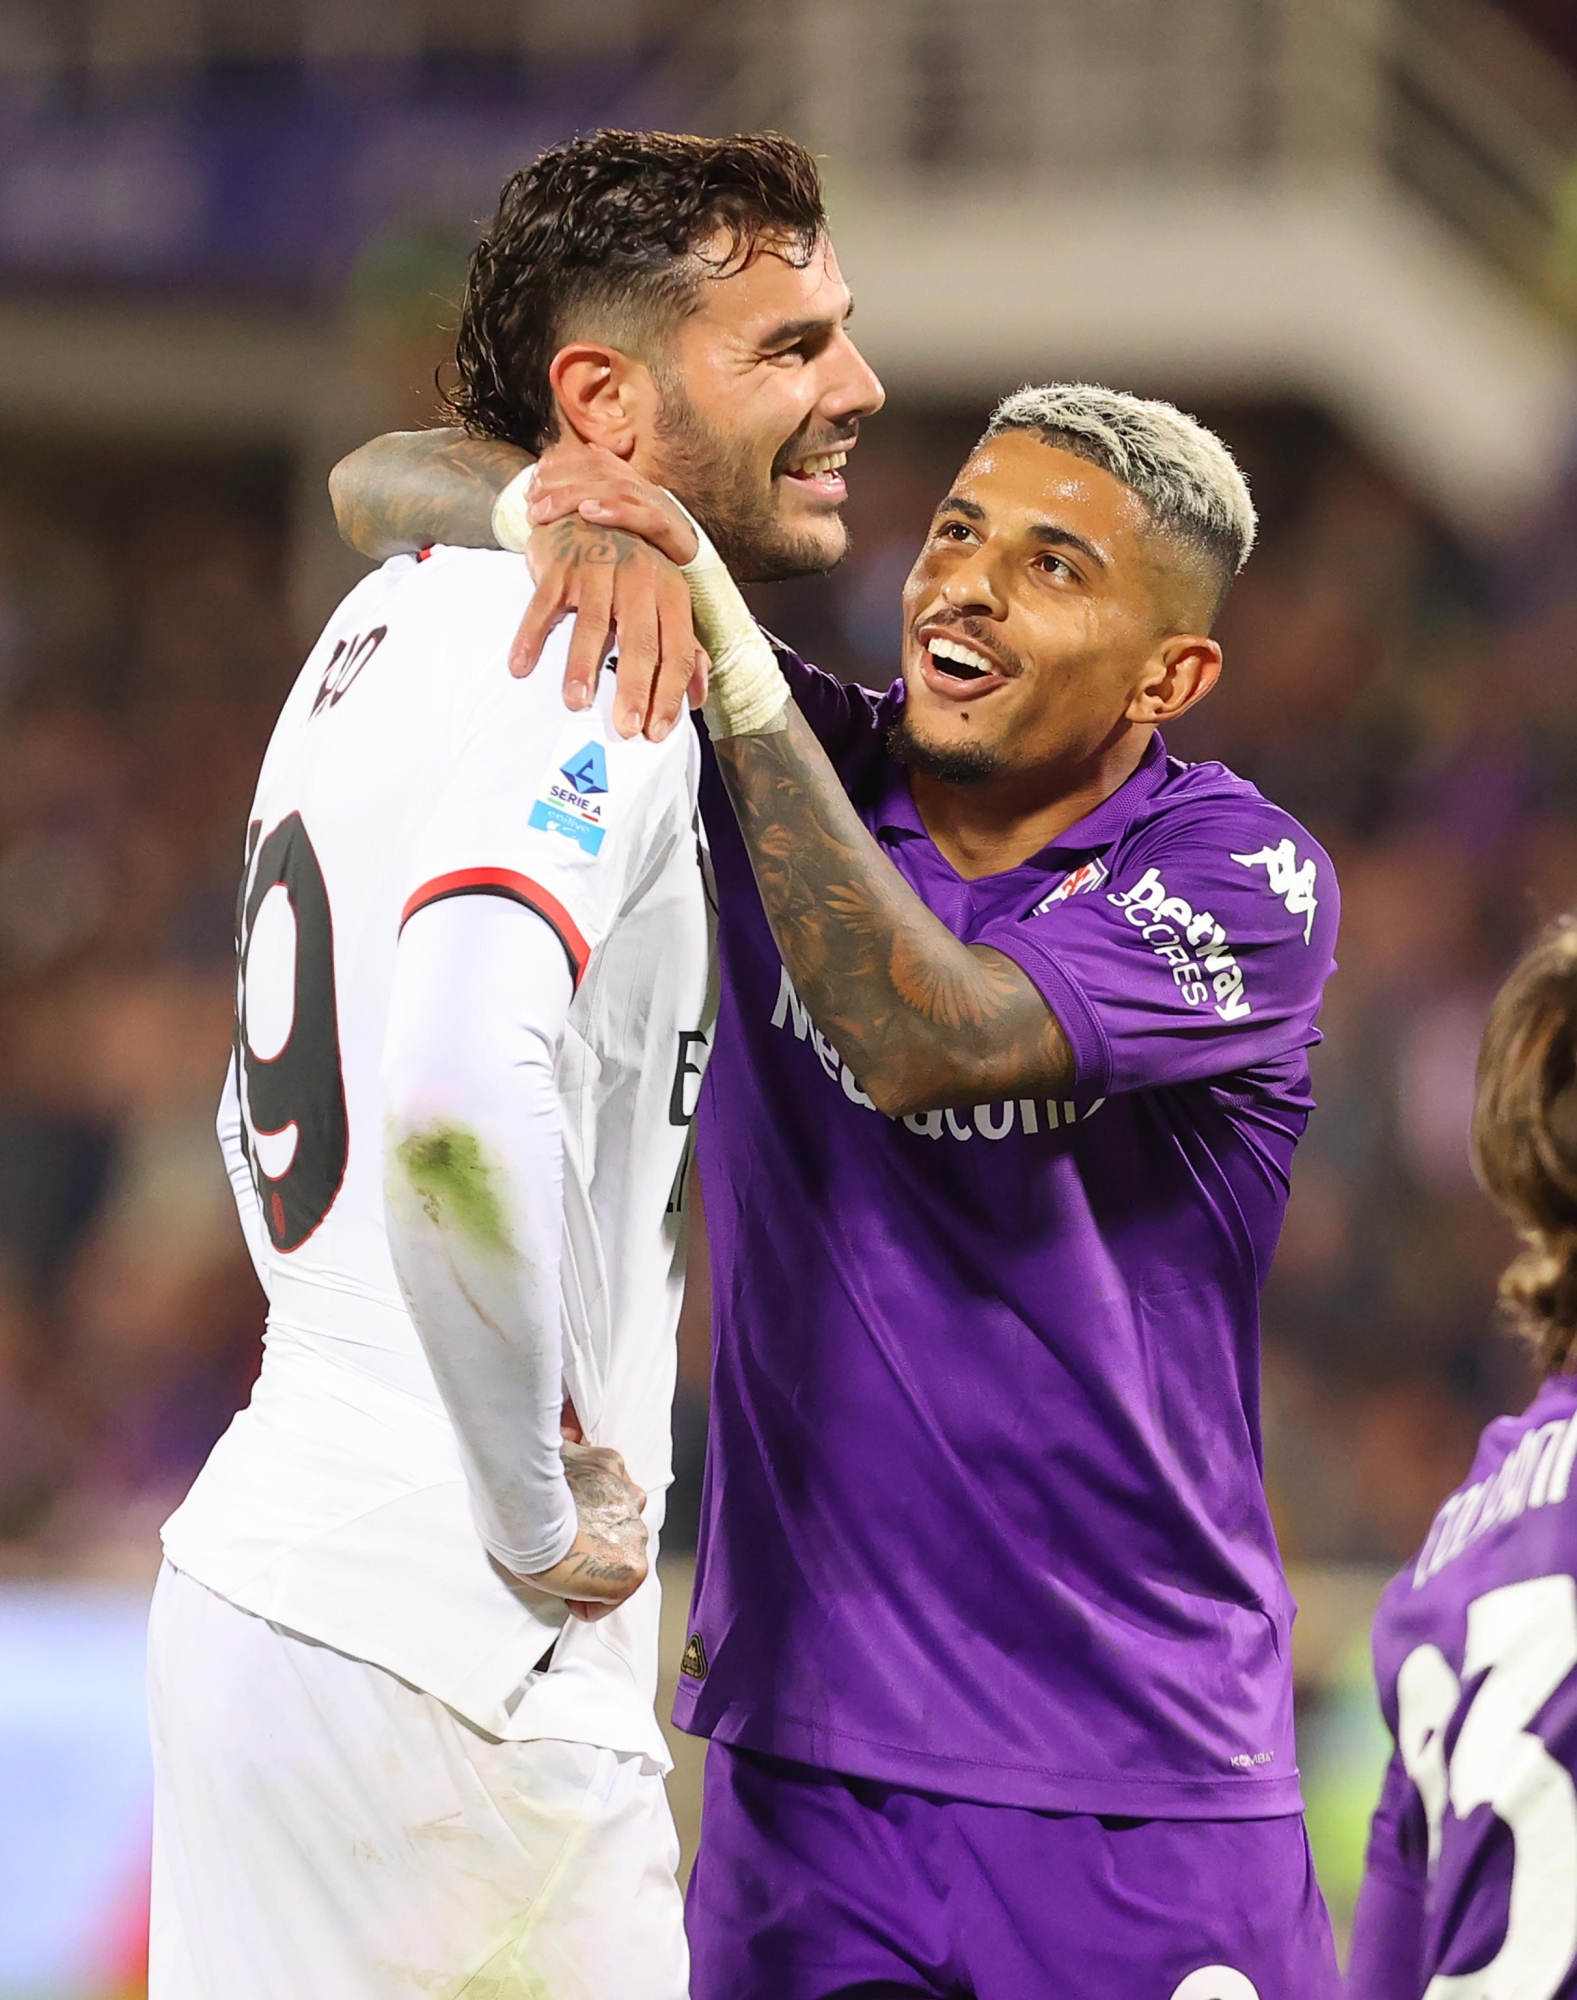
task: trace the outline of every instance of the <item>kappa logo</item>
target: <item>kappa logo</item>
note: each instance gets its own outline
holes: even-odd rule
[[[557,777],[551,777],[531,809],[528,826],[572,840],[591,856],[597,855],[605,835],[603,800],[610,790],[604,746],[592,740],[562,762]]]
[[[679,1671],[681,1675],[696,1680],[703,1680],[708,1672],[708,1662],[703,1640],[699,1632],[692,1632],[689,1636],[681,1659]]]
[[[1034,909],[1033,914],[1044,915],[1052,906],[1077,894],[1089,892],[1099,888],[1109,877],[1109,871],[1100,859],[1093,859],[1071,871]]]
[[[1290,838],[1284,838],[1275,848],[1268,846],[1253,854],[1235,854],[1230,857],[1240,865],[1251,868],[1265,867],[1271,893],[1283,900],[1289,914],[1305,916],[1304,937],[1306,946],[1310,941],[1317,904],[1315,892],[1317,869],[1315,861],[1311,858],[1299,865],[1294,844]]]
[[[1155,866],[1150,868],[1129,891],[1110,894],[1106,900],[1121,910],[1156,956],[1166,963],[1185,1003],[1194,1008],[1202,1005],[1214,992],[1217,1016],[1228,1022],[1250,1017],[1252,1009],[1244,991],[1244,977],[1224,928],[1209,911],[1196,912],[1186,900],[1171,894]]]

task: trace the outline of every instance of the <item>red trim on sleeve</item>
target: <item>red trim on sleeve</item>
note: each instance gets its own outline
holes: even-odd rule
[[[400,920],[401,929],[420,908],[455,896],[487,894],[513,900],[534,911],[553,929],[564,949],[570,965],[572,980],[578,988],[592,952],[567,910],[553,895],[526,876],[506,869],[478,868],[456,871],[437,877],[418,888],[405,903]]]

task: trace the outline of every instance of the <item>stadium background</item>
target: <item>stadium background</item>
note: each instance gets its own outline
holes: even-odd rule
[[[892,669],[897,590],[929,510],[995,394],[1026,379],[1079,374],[1179,399],[1239,450],[1264,515],[1263,541],[1223,620],[1228,676],[1171,747],[1225,758],[1307,822],[1338,860],[1346,909],[1310,1128],[1266,1305],[1267,1472],[1297,1593],[1301,1752],[1322,1876],[1339,1918],[1349,1908],[1381,1752],[1364,1639],[1373,1596],[1464,1468],[1478,1426],[1529,1388],[1491,1304],[1508,1237],[1474,1189],[1465,1146],[1475,1044],[1489,992],[1539,920],[1577,899],[1577,24],[1557,0],[733,0],[0,0],[0,2000],[108,2000],[140,1991],[148,1808],[139,1647],[158,1524],[249,1387],[262,1315],[210,1129],[231,1011],[230,916],[247,800],[271,719],[312,632],[359,567],[335,541],[323,481],[333,459],[374,430],[425,421],[469,242],[505,174],[543,144],[599,122],[790,129],[821,151],[864,346],[892,393],[854,463],[852,559],[832,577],[762,593],[763,615],[817,660],[881,685]],[[705,1420],[705,1297],[686,1309],[670,1601],[680,1619]],[[696,1753],[685,1746],[675,1801],[693,1826]]]

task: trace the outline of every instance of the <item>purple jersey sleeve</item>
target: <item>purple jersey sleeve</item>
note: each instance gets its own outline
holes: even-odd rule
[[[1418,2000],[1423,1986],[1422,1963],[1425,1910],[1424,1844],[1412,1822],[1417,1816],[1417,1797],[1396,1753],[1387,1772],[1370,1833],[1365,1876],[1355,1914],[1348,1977],[1349,2000]]]
[[[1001,919],[977,938],[1013,959],[1037,985],[1074,1048],[1078,1092],[1087,1099],[1199,1082],[1277,1061],[1318,1039],[1313,1022],[1331,965],[1337,914],[1336,882],[1330,861],[1297,823],[1256,797],[1166,817],[1151,837],[1135,840],[1116,872],[1093,889],[1068,894],[1066,882],[1021,916]]]

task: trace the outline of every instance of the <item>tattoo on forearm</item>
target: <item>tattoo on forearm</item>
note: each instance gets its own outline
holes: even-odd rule
[[[1018,1093],[1064,1095],[1072,1081],[1069,1043],[1037,990],[1018,966],[999,952],[964,944],[923,905],[870,836],[798,707],[791,703],[787,730],[722,739],[715,745],[776,941],[802,1002],[878,1107],[892,1114],[978,1103]]]
[[[360,448],[337,467],[330,486],[340,535],[362,553],[376,557],[425,548],[438,542],[465,547],[495,547],[491,521],[493,503],[501,490],[529,461],[529,455],[515,446],[450,429],[387,434]]]

